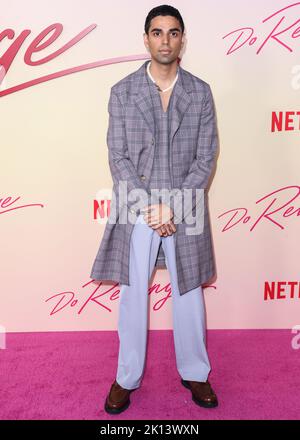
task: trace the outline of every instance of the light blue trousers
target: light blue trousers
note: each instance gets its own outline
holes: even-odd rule
[[[169,272],[172,293],[171,297],[173,316],[173,331],[177,369],[181,377],[186,380],[205,382],[211,369],[206,349],[206,333],[205,310],[202,287],[200,286],[180,296],[177,283],[177,276],[174,241],[173,235],[164,237],[160,237],[158,233],[146,224],[142,214],[138,218],[132,232],[130,246],[130,286],[121,283],[118,324],[119,346],[118,366],[116,380],[123,388],[134,389],[140,387],[145,365],[148,324],[149,281],[152,275],[161,240],[166,260],[166,265]]]

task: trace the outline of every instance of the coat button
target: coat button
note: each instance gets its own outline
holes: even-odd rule
[[[144,175],[141,175],[140,178],[143,182],[146,178]]]
[[[154,143],[154,138],[152,138],[152,146]]]
[[[134,214],[136,212],[131,208],[130,207],[129,211]]]

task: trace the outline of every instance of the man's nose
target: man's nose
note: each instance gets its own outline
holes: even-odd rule
[[[162,40],[163,44],[167,44],[168,46],[169,40],[169,35],[168,34],[163,36],[163,42]]]

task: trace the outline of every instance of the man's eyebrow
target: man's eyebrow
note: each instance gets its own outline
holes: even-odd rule
[[[180,32],[182,31],[178,28],[173,28],[169,29],[169,32],[177,31]],[[163,30],[159,28],[155,28],[153,29],[149,32],[161,31]]]

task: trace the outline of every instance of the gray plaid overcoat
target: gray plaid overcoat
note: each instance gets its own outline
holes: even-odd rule
[[[173,91],[172,104],[170,108],[170,167],[172,188],[204,189],[204,211],[204,228],[201,234],[187,235],[185,219],[181,217],[182,221],[176,224],[177,231],[174,233],[176,256],[178,284],[180,295],[207,282],[216,273],[207,200],[207,185],[214,165],[218,141],[214,104],[211,89],[208,83],[195,76],[178,65],[178,78]],[[107,136],[108,156],[110,169],[113,181],[113,189],[117,202],[119,199],[119,181],[126,181],[128,191],[137,188],[147,189],[147,181],[150,177],[155,151],[155,126],[146,68],[147,60],[141,67],[112,86],[108,103],[109,121]],[[95,280],[108,280],[130,285],[129,272],[130,238],[135,222],[120,223],[117,218],[114,224],[107,221],[104,232],[90,275]],[[166,268],[165,257],[162,246],[160,246],[155,266]],[[137,217],[139,211],[133,209],[134,201],[129,201],[121,208]],[[194,193],[192,212],[196,213]]]

